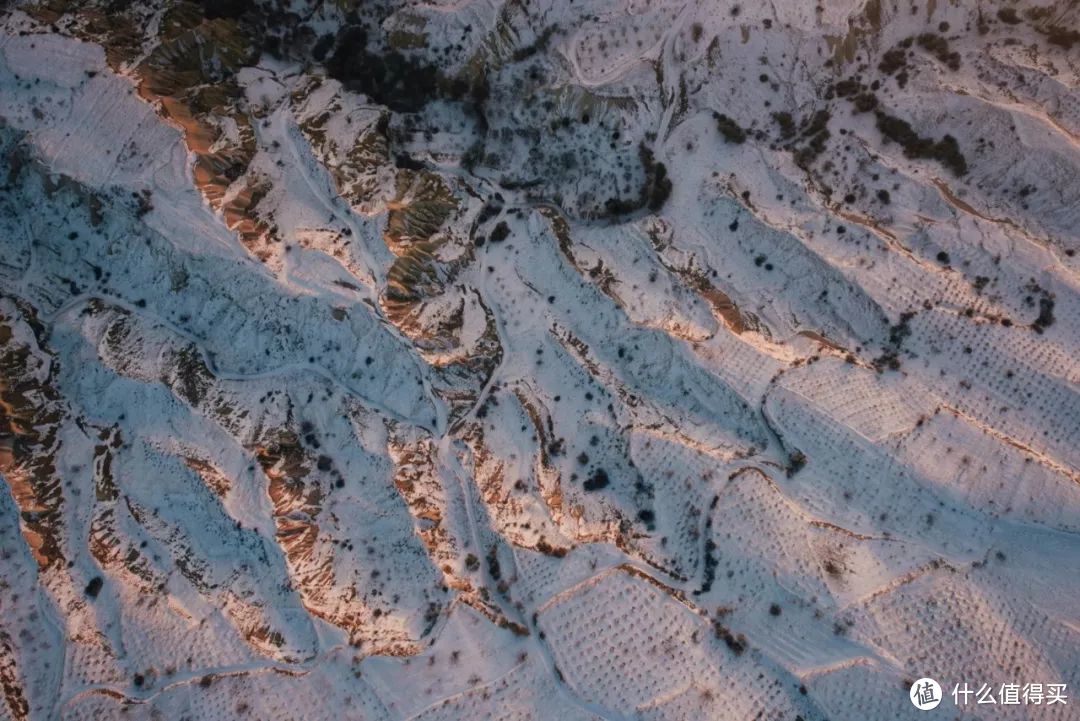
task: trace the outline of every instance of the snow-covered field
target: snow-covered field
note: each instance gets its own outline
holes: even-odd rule
[[[820,3],[658,2],[639,0],[112,2],[7,3],[0,31],[0,719],[490,719],[617,720],[922,718],[907,696],[913,680],[931,676],[945,689],[942,718],[1075,719],[1080,678],[1080,81],[1080,9],[1075,2],[824,0]],[[960,684],[1066,684],[1067,703],[953,706],[950,690]]]

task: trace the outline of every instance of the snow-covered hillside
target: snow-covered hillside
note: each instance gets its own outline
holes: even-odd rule
[[[614,720],[920,718],[907,690],[921,676],[954,684],[1067,684],[1068,704],[995,706],[992,718],[1073,719],[1080,685],[1080,101],[1080,7],[1068,0],[824,0],[820,3],[628,0],[309,0],[149,1],[7,2],[0,33],[0,719],[503,719]]]

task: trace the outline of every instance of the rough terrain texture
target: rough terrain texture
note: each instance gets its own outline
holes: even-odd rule
[[[1080,683],[1080,54],[1080,9],[1075,2],[833,0],[765,3],[569,0],[124,2],[7,2],[0,35],[0,719],[35,719],[851,719],[917,718],[906,688],[923,675],[943,683]],[[1071,705],[996,707],[994,718],[1069,719]]]

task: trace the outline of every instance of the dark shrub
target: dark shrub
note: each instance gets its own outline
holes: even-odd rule
[[[1018,24],[1022,21],[1018,16],[1014,8],[1000,8],[997,13],[998,17],[1002,22],[1013,25]]]
[[[88,582],[85,588],[85,594],[91,598],[96,598],[100,592],[103,586],[103,580],[100,576],[96,576]]]
[[[609,485],[610,481],[608,475],[604,469],[600,468],[595,470],[593,474],[584,482],[583,487],[586,491],[594,491],[604,488]]]
[[[510,232],[508,224],[504,221],[500,221],[493,229],[490,235],[490,241],[494,243],[502,242],[509,236]]]
[[[958,177],[967,173],[968,166],[954,137],[947,134],[939,141],[919,136],[908,122],[879,110],[876,114],[877,127],[886,139],[896,142],[903,147],[905,156],[912,158],[936,160],[948,168]]]
[[[738,144],[745,142],[746,138],[746,133],[735,121],[726,115],[722,114],[714,113],[714,117],[717,123],[718,129],[727,142]]]
[[[418,64],[396,51],[389,51],[383,54],[372,54],[367,50],[368,35],[361,27],[344,27],[337,36],[335,50],[326,63],[327,72],[331,77],[340,81],[348,89],[365,94],[378,103],[400,112],[415,112],[436,96],[438,75],[432,66]]]

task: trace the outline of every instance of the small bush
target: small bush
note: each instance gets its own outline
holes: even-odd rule
[[[1018,16],[1016,10],[1013,8],[1002,8],[998,10],[997,15],[998,19],[1007,24],[1014,25],[1018,24],[1022,21]]]
[[[870,92],[864,92],[857,95],[853,100],[856,111],[860,113],[873,111],[877,106],[878,102],[877,96]]]
[[[738,144],[744,143],[746,139],[746,132],[732,119],[725,114],[714,113],[714,117],[716,121],[718,129],[727,142]]]
[[[1044,297],[1039,300],[1040,312],[1032,326],[1037,333],[1041,334],[1045,328],[1053,324],[1055,320],[1053,315],[1054,301],[1052,297]]]
[[[594,491],[602,489],[609,485],[610,481],[608,475],[604,469],[598,468],[593,473],[583,484],[584,491]]]
[[[912,158],[936,160],[949,169],[958,177],[966,174],[969,168],[954,137],[947,134],[939,141],[919,136],[908,122],[879,110],[876,114],[876,126],[885,138],[902,145],[905,156]]]
[[[916,40],[919,46],[929,51],[941,62],[954,71],[959,69],[961,62],[959,54],[951,51],[948,41],[936,33],[923,33],[918,36]]]
[[[501,579],[501,568],[498,557],[496,545],[492,545],[490,548],[486,558],[489,574],[493,580],[498,581]]]
[[[1071,50],[1072,46],[1080,41],[1080,31],[1073,29],[1058,27],[1051,27],[1049,28],[1035,28],[1041,33],[1045,35],[1050,43],[1062,47],[1067,50]]]
[[[500,221],[493,229],[490,235],[490,241],[493,243],[503,242],[510,234],[510,230],[508,224],[504,221]]]
[[[786,139],[792,137],[795,132],[795,122],[790,112],[783,111],[781,112],[774,112],[772,115],[773,120],[779,125],[782,138]]]
[[[672,182],[668,176],[666,166],[661,162],[653,161],[651,152],[649,152],[649,160],[646,164],[646,181],[642,192],[647,197],[646,205],[652,212],[657,212],[664,206],[672,191]]]
[[[885,53],[878,65],[878,69],[885,74],[890,75],[903,68],[906,67],[906,51],[901,48],[893,48]]]
[[[644,172],[644,180],[637,198],[628,198],[612,197],[605,201],[605,211],[610,216],[626,215],[646,207],[655,213],[664,206],[672,191],[673,186],[666,167],[663,163],[656,160],[652,151],[643,142],[639,147],[639,156]]]
[[[855,95],[861,90],[862,86],[857,80],[850,78],[838,82],[834,84],[833,89],[837,97],[843,98]]]
[[[85,588],[85,594],[90,598],[96,598],[99,594],[103,586],[103,580],[100,576],[96,576],[88,582]]]
[[[717,621],[714,621],[714,632],[717,638],[723,640],[728,647],[736,656],[740,655],[746,650],[747,644],[746,637],[742,634],[735,635],[727,628]]]
[[[789,466],[787,470],[788,477],[790,477],[804,468],[807,462],[807,459],[804,453],[797,450],[790,454],[789,461]]]
[[[832,114],[827,110],[819,110],[807,121],[803,121],[800,136],[806,143],[794,153],[794,159],[797,165],[806,170],[825,149],[827,142],[831,136],[827,126]]]

